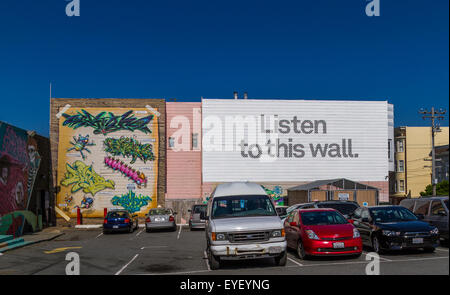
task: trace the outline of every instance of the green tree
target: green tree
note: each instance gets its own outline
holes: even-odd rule
[[[449,181],[445,180],[436,185],[436,194],[439,195],[449,195]],[[432,186],[431,184],[426,186],[425,191],[421,192],[420,193],[421,196],[431,196],[433,191]]]

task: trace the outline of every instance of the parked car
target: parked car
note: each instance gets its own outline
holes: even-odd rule
[[[448,207],[449,197],[445,196],[446,197],[425,197],[413,199],[405,199],[401,201],[399,205],[404,207],[408,209],[414,213],[418,218],[438,228],[441,238],[448,241],[449,239],[449,211]]]
[[[438,228],[418,219],[411,211],[401,206],[395,206],[387,205],[383,206],[361,207],[355,210],[351,217],[354,225],[360,232],[362,240],[364,245],[371,246],[375,252],[380,253],[386,250],[398,250],[410,248],[422,248],[428,252],[433,252],[438,245],[439,241],[439,233]]]
[[[177,228],[175,218],[176,212],[169,208],[151,208],[146,216],[145,223],[146,231],[149,232],[153,229],[170,229],[174,232]]]
[[[191,207],[193,208],[187,211],[190,212],[189,225],[190,230],[198,229],[199,228],[204,229],[205,227],[205,220],[200,218],[201,212],[205,212],[208,205],[204,204],[196,204]]]
[[[258,184],[246,182],[232,182],[218,185],[212,194],[206,212],[201,214],[206,221],[205,229],[207,254],[211,269],[218,269],[222,260],[236,260],[266,258],[270,257],[274,258],[276,264],[282,266],[286,265],[287,259],[285,234],[282,222],[277,214],[274,204],[263,188]]]
[[[136,214],[132,214],[126,210],[113,210],[108,212],[104,220],[103,227],[103,233],[106,234],[117,231],[127,231],[131,233],[138,228],[138,217]]]
[[[348,218],[356,209],[360,207],[358,203],[354,201],[331,200],[329,201],[320,201],[308,203],[295,204],[286,209],[287,215],[294,210],[300,209],[319,208],[331,208],[336,210],[343,214],[345,218]]]
[[[356,257],[360,256],[362,252],[362,243],[359,231],[340,213],[334,209],[324,208],[318,209],[315,208],[311,209],[302,209],[291,211],[284,223],[286,235],[287,247],[295,249],[299,258],[304,259],[309,256],[352,255]]]

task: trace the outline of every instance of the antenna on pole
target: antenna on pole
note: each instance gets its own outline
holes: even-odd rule
[[[49,97],[51,100],[52,96],[52,85],[50,81],[49,90]]]

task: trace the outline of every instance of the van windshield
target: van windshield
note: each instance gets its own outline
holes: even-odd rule
[[[277,216],[276,211],[269,197],[264,195],[245,195],[243,196],[238,196],[220,197],[214,198],[212,206],[212,214],[211,216],[213,219],[218,218],[247,217],[258,216]]]

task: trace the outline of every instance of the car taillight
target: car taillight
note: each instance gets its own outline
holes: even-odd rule
[[[150,218],[148,216],[145,220],[145,222],[151,222]]]
[[[124,222],[126,223],[130,223],[130,219],[125,219]]]
[[[104,224],[107,224],[108,222],[108,220],[106,219],[104,219]]]
[[[174,217],[172,216],[170,216],[169,219],[169,221],[174,221]]]

